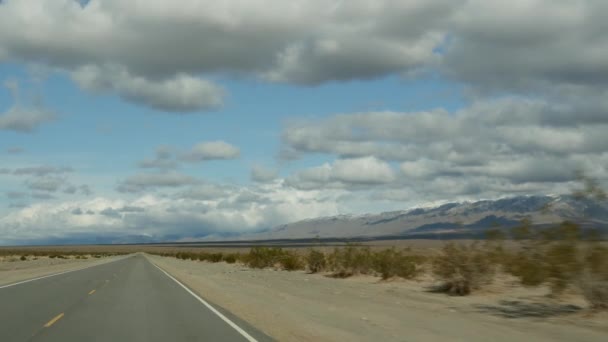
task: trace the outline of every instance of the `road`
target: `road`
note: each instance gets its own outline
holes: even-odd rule
[[[144,255],[138,254],[120,260],[80,270],[6,287],[0,287],[0,341],[164,341],[264,341],[270,339],[228,313],[207,303],[154,265]]]

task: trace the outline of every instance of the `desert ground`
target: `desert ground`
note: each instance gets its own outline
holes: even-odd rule
[[[549,299],[547,288],[526,289],[507,278],[497,279],[492,286],[466,297],[457,297],[429,292],[429,288],[434,282],[432,278],[424,276],[414,280],[397,279],[385,281],[369,276],[356,276],[345,279],[335,279],[323,274],[309,274],[304,271],[289,272],[270,269],[251,269],[238,264],[210,263],[155,256],[149,256],[150,260],[176,277],[209,301],[221,306],[277,340],[302,341],[488,341],[575,341],[604,341],[608,333],[608,314],[587,312],[584,300],[575,293],[568,293],[557,299]]]
[[[141,252],[152,262],[172,275],[206,300],[238,317],[274,339],[282,341],[445,341],[605,341],[608,334],[608,312],[590,310],[584,298],[575,289],[569,289],[559,296],[550,296],[551,290],[546,286],[524,287],[511,276],[503,274],[495,276],[492,283],[466,296],[452,296],[431,291],[438,281],[426,271],[412,279],[393,278],[386,280],[371,275],[356,275],[343,279],[334,278],[327,272],[311,274],[304,270],[288,271],[273,267],[262,269],[250,268],[241,263],[195,261],[155,255],[161,253],[192,252],[221,253],[247,253],[251,246],[120,245],[116,246],[61,246],[31,247],[14,250],[0,247],[0,285],[7,284],[69,270],[74,270],[113,260],[123,254]],[[415,254],[431,256],[439,252],[444,241],[377,241],[366,243],[373,250],[381,250],[388,247],[407,248]],[[37,252],[65,254],[65,259],[29,255],[22,261],[19,255]],[[315,249],[329,252],[341,244],[312,245]],[[285,248],[303,255],[311,245]]]
[[[17,282],[66,271],[70,271],[107,262],[117,257],[104,257],[98,258],[90,257],[86,259],[77,259],[74,257],[66,257],[66,259],[50,258],[46,256],[35,257],[31,256],[27,260],[21,261],[19,256],[13,255],[0,256],[0,286]]]

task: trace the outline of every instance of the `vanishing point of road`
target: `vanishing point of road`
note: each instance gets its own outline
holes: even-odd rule
[[[0,287],[0,342],[23,341],[164,341],[269,341],[269,338],[229,313],[208,303],[172,277],[154,265],[144,255],[136,254],[122,259],[83,269]]]

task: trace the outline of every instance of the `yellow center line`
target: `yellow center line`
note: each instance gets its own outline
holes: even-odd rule
[[[92,290],[87,294],[91,295],[97,291],[94,289]]]
[[[46,328],[49,328],[51,326],[59,320],[64,316],[64,313],[61,313],[52,319],[47,323],[43,326]]]

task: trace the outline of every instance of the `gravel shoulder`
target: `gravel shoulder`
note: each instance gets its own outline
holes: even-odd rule
[[[541,291],[516,288],[507,290],[495,288],[467,297],[454,297],[428,292],[425,287],[429,280],[406,281],[402,280],[383,282],[373,277],[354,277],[347,279],[333,279],[322,275],[297,272],[276,271],[271,269],[255,270],[236,264],[198,262],[148,255],[150,260],[177,278],[205,298],[229,311],[277,340],[302,341],[443,341],[605,341],[608,334],[608,316],[601,314],[589,315],[580,299],[575,296],[561,302],[549,302]]]
[[[46,257],[40,257],[35,260],[31,259],[23,262],[16,257],[11,256],[9,257],[0,257],[0,285],[4,285],[57,273],[105,263],[115,259],[116,257],[93,258],[85,259],[77,259],[73,258],[65,259],[53,259]]]

